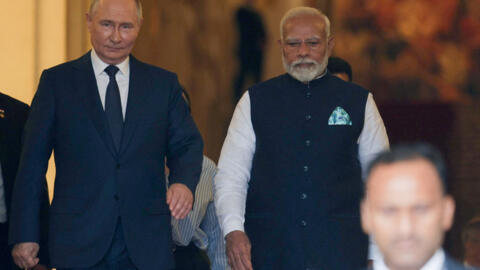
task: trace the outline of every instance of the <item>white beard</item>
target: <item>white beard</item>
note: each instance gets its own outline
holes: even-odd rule
[[[309,58],[304,58],[294,61],[289,65],[286,60],[284,55],[282,53],[282,61],[285,71],[289,74],[294,78],[304,83],[310,82],[311,81],[322,74],[325,71],[328,64],[328,54],[326,53],[322,62],[323,63],[318,63],[318,62]],[[296,66],[300,64],[313,64],[308,67],[302,67]]]

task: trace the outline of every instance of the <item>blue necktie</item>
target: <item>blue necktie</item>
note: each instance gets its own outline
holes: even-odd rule
[[[123,116],[120,96],[119,89],[115,76],[119,69],[113,65],[109,65],[105,70],[109,77],[109,82],[107,88],[105,100],[105,110],[110,129],[117,151],[120,149],[121,142],[123,129]]]

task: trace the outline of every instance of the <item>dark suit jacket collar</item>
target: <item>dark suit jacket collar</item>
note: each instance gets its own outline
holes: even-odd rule
[[[73,86],[82,97],[83,102],[86,108],[86,112],[88,113],[93,124],[107,147],[114,157],[118,155],[112,139],[108,124],[98,92],[97,84],[91,60],[90,51],[81,57],[73,61],[72,64],[75,70],[73,76],[74,79]]]
[[[149,79],[147,66],[138,60],[132,55],[130,55],[129,65],[130,65],[129,89],[123,136],[121,146],[119,150],[115,148],[108,124],[98,92],[98,89],[91,59],[91,50],[84,55],[73,62],[73,66],[79,72],[75,72],[75,84],[82,96],[83,100],[91,119],[100,135],[110,151],[116,158],[125,152],[130,142],[136,128],[137,119],[142,115],[142,104],[152,86]]]

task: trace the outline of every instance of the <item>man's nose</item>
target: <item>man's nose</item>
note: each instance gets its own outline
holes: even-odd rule
[[[298,55],[303,57],[308,56],[310,52],[310,47],[305,43],[307,42],[301,42],[301,43],[298,49]]]
[[[405,236],[408,236],[412,234],[414,226],[415,221],[414,220],[414,216],[409,213],[402,213],[398,219],[397,221],[398,231],[401,234]]]
[[[113,31],[110,36],[110,39],[115,43],[116,43],[120,42],[122,38],[121,37],[120,33],[119,28],[115,27]]]

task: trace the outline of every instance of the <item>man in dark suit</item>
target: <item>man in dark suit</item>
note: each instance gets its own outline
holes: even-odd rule
[[[54,67],[43,72],[25,129],[24,149],[13,195],[10,243],[15,244],[13,254],[16,264],[23,268],[30,268],[37,262],[38,240],[38,209],[40,181],[45,172],[49,154],[54,150],[56,169],[55,190],[49,218],[49,252],[52,266],[61,269],[173,269],[170,217],[184,218],[192,208],[194,191],[201,171],[203,142],[181,95],[181,90],[175,74],[140,62],[130,55],[142,22],[141,3],[134,0],[94,0],[91,4],[87,19],[93,50],[76,60]],[[164,167],[165,158],[170,171],[169,187],[166,191]]]
[[[29,109],[28,105],[1,93],[0,94],[0,261],[1,269],[15,269],[11,255],[11,249],[8,243],[8,229],[10,218],[10,208],[12,191],[20,157],[21,147],[21,137],[26,120],[28,115]],[[43,181],[43,189],[41,207],[42,230],[41,241],[46,243],[46,225],[48,209],[48,192],[46,182]],[[47,246],[43,243],[43,247],[40,251],[40,265],[35,269],[46,269],[45,267],[48,263],[48,259]],[[24,199],[28,199],[27,195]]]
[[[368,171],[365,196],[362,202],[361,209],[362,224],[364,231],[374,237],[382,255],[382,259],[373,261],[373,270],[418,269],[426,270],[431,269],[458,270],[465,268],[446,255],[442,248],[444,234],[452,225],[455,205],[453,198],[446,193],[446,171],[444,162],[439,152],[427,144],[407,144],[393,147],[391,152],[382,152],[377,158],[373,160]]]

